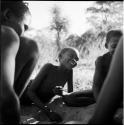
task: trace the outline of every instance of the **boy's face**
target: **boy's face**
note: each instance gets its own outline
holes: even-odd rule
[[[27,30],[29,25],[31,21],[31,16],[29,12],[28,12],[24,14],[23,18],[18,18],[12,14],[7,21],[7,23],[6,24],[11,27],[16,31],[19,36],[20,36]]]
[[[120,39],[120,37],[113,37],[115,36],[111,37],[109,42],[108,45],[109,52],[114,52],[115,49]]]
[[[62,56],[60,60],[60,64],[64,66],[65,68],[69,69],[69,70],[73,68],[77,65],[77,61],[79,60],[77,53],[74,51],[70,50],[70,51],[65,52]]]

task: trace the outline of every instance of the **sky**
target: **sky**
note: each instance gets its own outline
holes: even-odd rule
[[[90,26],[88,22],[87,24],[86,17],[87,16],[85,12],[85,11],[87,7],[92,6],[94,1],[27,1],[29,4],[29,8],[31,12],[32,16],[31,28],[32,27],[38,29],[43,29],[49,26],[52,20],[51,7],[52,9],[54,5],[56,5],[60,8],[62,16],[67,18],[69,21],[69,32],[72,33],[80,35],[86,31]]]

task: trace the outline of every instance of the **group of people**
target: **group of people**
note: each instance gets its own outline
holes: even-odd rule
[[[52,98],[56,95],[60,95],[67,106],[72,106],[79,107],[83,106],[87,106],[91,104],[96,103],[96,108],[93,116],[89,122],[89,124],[100,123],[114,123],[113,117],[118,107],[122,108],[123,96],[123,60],[122,53],[123,49],[122,47],[123,41],[122,37],[123,35],[120,30],[112,30],[107,33],[106,38],[106,42],[105,47],[110,51],[102,56],[98,57],[95,63],[96,65],[94,77],[93,82],[93,90],[87,91],[73,92],[73,68],[77,66],[77,62],[79,59],[79,52],[74,48],[69,47],[62,49],[58,55],[59,62],[59,66],[54,65],[50,63],[46,63],[41,69],[37,76],[30,83],[29,81],[30,76],[36,65],[39,55],[38,47],[36,41],[29,38],[23,36],[24,31],[28,30],[31,18],[31,14],[28,7],[26,2],[21,1],[1,1],[1,53],[1,63],[0,102],[0,123],[20,123],[20,104],[27,105],[31,105],[33,104],[40,108],[48,117],[52,121],[62,122],[61,116],[54,111],[51,110],[48,106],[48,104]],[[63,87],[67,82],[68,88],[68,92],[64,92]]]

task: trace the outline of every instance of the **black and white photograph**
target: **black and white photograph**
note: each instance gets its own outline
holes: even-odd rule
[[[10,0],[0,0],[1,8],[1,27],[0,54],[1,58],[0,96],[0,124],[119,124],[123,125],[124,121],[123,116],[123,58],[123,18],[124,14],[123,1],[34,1],[18,0],[14,1]]]

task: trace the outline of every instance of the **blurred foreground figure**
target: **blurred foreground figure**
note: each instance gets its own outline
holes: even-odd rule
[[[36,43],[34,41],[28,40],[25,37],[24,39],[21,37],[23,34],[28,28],[30,22],[31,16],[28,6],[24,2],[20,1],[9,1],[3,0],[5,1],[1,1],[1,50],[0,55],[1,53],[1,66],[0,75],[1,73],[0,82],[0,124],[8,124],[12,123],[19,124],[20,122],[20,104],[18,96],[20,96],[25,85],[24,85],[29,77],[32,71],[35,64],[32,60],[36,59],[37,51]],[[23,84],[23,87],[19,87],[18,92],[16,88],[14,91],[14,86],[20,86],[20,84]],[[32,41],[27,45],[26,46],[27,41]],[[25,53],[26,54],[29,53],[26,57]],[[23,51],[23,54],[20,52]],[[23,50],[20,49],[24,48],[23,49]],[[34,46],[34,51],[33,49]]]

